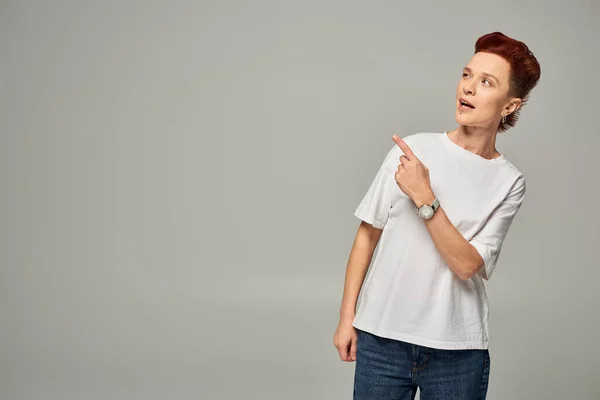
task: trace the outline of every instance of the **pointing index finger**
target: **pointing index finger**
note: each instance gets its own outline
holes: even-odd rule
[[[393,139],[396,144],[400,147],[406,156],[410,159],[416,159],[416,157],[410,148],[399,136],[395,135],[393,135]]]

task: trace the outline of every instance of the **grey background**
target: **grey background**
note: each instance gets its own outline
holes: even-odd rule
[[[498,139],[498,148],[527,175],[527,198],[508,235],[497,270],[487,286],[491,304],[491,372],[489,399],[600,399],[598,264],[598,140],[600,7],[598,1],[412,2],[305,1],[301,2],[71,1],[0,1],[0,176],[1,182],[0,321],[0,399],[350,399],[354,365],[340,362],[333,343],[347,258],[359,222],[352,214],[391,145],[391,135],[454,129],[455,86],[479,36],[497,29],[527,43],[541,63],[543,76],[517,126]]]

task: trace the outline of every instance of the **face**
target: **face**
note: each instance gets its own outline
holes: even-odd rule
[[[484,128],[494,128],[498,126],[503,115],[507,115],[515,111],[521,104],[521,99],[509,96],[510,64],[503,58],[492,53],[477,52],[471,59],[462,72],[461,78],[457,87],[456,98],[456,120],[459,125]],[[467,101],[467,105],[462,104],[461,101]]]

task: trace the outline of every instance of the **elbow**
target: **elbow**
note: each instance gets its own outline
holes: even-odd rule
[[[485,264],[483,257],[473,248],[472,256],[470,256],[468,260],[463,260],[457,274],[460,278],[460,279],[465,281],[469,279],[479,271]]]
[[[451,268],[461,280],[465,281],[470,279],[473,275],[477,274],[480,269],[484,266],[485,262],[483,258],[475,248],[471,244],[471,252],[467,253],[468,252],[462,253],[460,257],[455,258],[452,262],[448,264]]]
[[[469,263],[463,263],[462,268],[458,269],[457,275],[458,275],[461,280],[465,281],[470,279],[473,275],[477,274],[479,270],[483,267],[483,260],[480,261],[482,262],[477,261]]]
[[[463,273],[457,274],[461,280],[466,281],[470,279],[474,274],[475,273],[469,272],[461,272]]]

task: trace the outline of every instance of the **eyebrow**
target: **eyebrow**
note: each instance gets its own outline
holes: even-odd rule
[[[496,82],[499,82],[498,78],[496,78],[493,74],[485,72],[482,72],[482,75],[493,78]],[[469,67],[465,67],[462,69],[471,73],[473,72]]]

